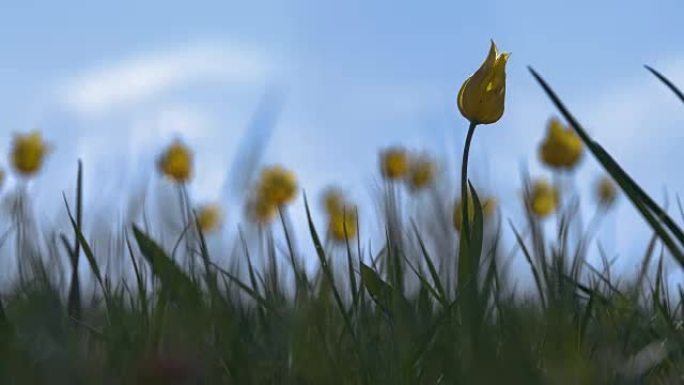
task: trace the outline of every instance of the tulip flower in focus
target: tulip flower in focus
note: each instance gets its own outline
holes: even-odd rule
[[[489,54],[479,69],[462,84],[458,96],[458,107],[462,115],[473,124],[490,124],[499,120],[503,114],[506,88],[505,75],[505,67],[510,53],[499,53],[493,40],[491,43]]]

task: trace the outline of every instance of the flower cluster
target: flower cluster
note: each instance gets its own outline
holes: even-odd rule
[[[382,177],[389,181],[403,181],[412,192],[417,192],[431,185],[435,179],[437,170],[436,165],[432,158],[424,154],[413,154],[400,147],[392,147],[380,152],[380,169]]]

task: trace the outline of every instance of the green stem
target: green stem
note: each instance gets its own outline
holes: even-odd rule
[[[462,230],[464,233],[466,239],[470,239],[469,219],[468,214],[469,214],[468,197],[468,176],[467,178],[469,152],[472,139],[477,123],[471,121],[467,134],[463,154],[461,178],[461,197],[462,225],[463,223]]]

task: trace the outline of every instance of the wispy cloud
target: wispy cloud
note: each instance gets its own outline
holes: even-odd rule
[[[203,81],[236,82],[251,82],[263,79],[269,74],[272,68],[268,60],[253,48],[239,44],[210,42],[196,42],[175,47],[162,51],[152,52],[126,58],[114,63],[86,70],[67,80],[59,89],[59,96],[71,111],[83,116],[97,116],[125,106],[136,104],[181,86]]]

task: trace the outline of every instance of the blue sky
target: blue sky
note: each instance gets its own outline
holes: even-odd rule
[[[230,163],[252,115],[265,91],[274,86],[286,90],[282,114],[265,153],[265,163],[279,162],[297,171],[303,186],[311,196],[330,183],[338,183],[363,205],[376,178],[377,149],[396,144],[437,153],[456,166],[466,126],[455,106],[455,96],[463,80],[480,65],[493,38],[501,49],[512,53],[508,69],[507,112],[499,123],[478,129],[473,150],[473,179],[484,189],[501,196],[502,216],[518,218],[519,166],[527,164],[533,176],[550,174],[537,164],[535,152],[547,119],[555,111],[525,69],[530,64],[542,73],[599,141],[656,197],[684,191],[684,179],[679,178],[682,155],[684,108],[641,67],[650,63],[684,86],[684,55],[681,30],[682,0],[649,2],[621,0],[560,2],[556,1],[328,1],[298,0],[294,1],[211,2],[129,1],[108,2],[78,1],[41,2],[27,1],[0,5],[0,151],[6,151],[12,132],[40,128],[56,148],[44,173],[32,185],[37,200],[49,212],[59,211],[62,191],[71,189],[76,158],[84,158],[89,206],[124,205],[121,191],[130,191],[153,175],[153,157],[171,138],[181,136],[196,149],[198,170],[190,192],[199,200],[220,199]],[[624,199],[608,220],[603,236],[622,255],[640,255],[650,234]],[[594,161],[587,156],[577,177],[578,186],[588,186],[600,172]],[[294,221],[302,222],[301,208],[295,207]],[[234,219],[240,212],[233,207],[227,214]]]

